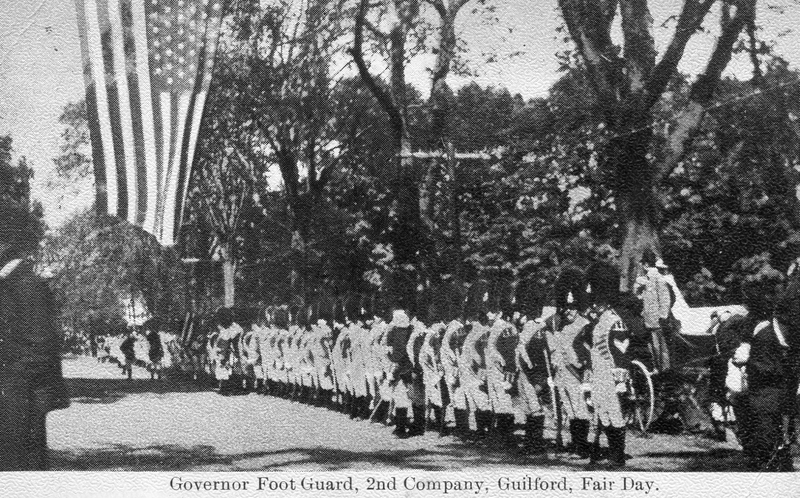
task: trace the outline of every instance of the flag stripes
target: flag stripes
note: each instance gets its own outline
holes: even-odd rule
[[[99,210],[128,220],[155,235],[162,244],[172,245],[178,235],[205,102],[210,82],[223,8],[219,1],[201,0],[75,0],[77,9],[97,193],[97,206]]]

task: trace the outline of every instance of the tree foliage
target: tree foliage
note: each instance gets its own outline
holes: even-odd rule
[[[798,190],[800,163],[800,76],[758,44],[753,80],[720,77],[728,53],[753,50],[747,0],[734,12],[729,3],[686,0],[674,39],[659,57],[649,44],[651,21],[644,1],[602,2],[560,1],[568,32],[584,41],[563,57],[563,72],[545,97],[527,100],[504,89],[468,84],[454,91],[443,84],[428,102],[400,77],[346,77],[333,70],[350,42],[347,12],[358,5],[318,0],[238,3],[219,55],[200,140],[182,238],[176,252],[160,250],[144,233],[85,212],[46,240],[59,265],[56,280],[71,310],[82,306],[108,317],[120,294],[140,291],[159,314],[182,310],[184,281],[189,282],[189,295],[209,307],[218,306],[227,283],[235,282],[237,303],[310,302],[326,295],[385,295],[393,305],[407,289],[421,313],[443,288],[463,302],[464,287],[487,287],[493,306],[512,307],[515,293],[538,305],[546,303],[554,277],[566,264],[583,266],[595,261],[656,244],[692,305],[737,302],[744,282],[784,270],[800,249]],[[721,39],[701,77],[693,80],[676,72],[683,45],[701,25],[714,2],[722,9]],[[84,116],[80,103],[65,108],[62,155],[56,160],[59,172],[89,171]],[[391,57],[392,38],[381,38],[388,2],[362,5],[363,49]],[[415,24],[415,2],[392,2],[408,10],[400,71],[411,51],[428,47],[435,24]],[[609,34],[615,19],[622,23],[622,47],[616,46]],[[199,258],[184,277],[177,255]],[[588,58],[589,43],[612,62]],[[402,130],[380,95],[402,114]]]

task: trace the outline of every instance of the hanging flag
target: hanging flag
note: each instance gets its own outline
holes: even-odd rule
[[[179,229],[204,106],[210,83],[224,5],[222,0],[75,0],[82,52],[88,116],[97,191],[97,208],[102,212],[125,219],[151,233],[164,245],[173,245]]]

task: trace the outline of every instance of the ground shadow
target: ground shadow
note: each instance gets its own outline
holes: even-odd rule
[[[125,379],[69,378],[65,379],[70,397],[72,402],[92,404],[106,404],[115,402],[131,394],[151,393],[156,394],[201,392],[211,390],[211,385],[194,382],[177,377],[169,377],[158,380],[142,379]]]
[[[140,447],[116,444],[108,447],[65,451],[61,450],[50,450],[51,468],[57,470],[101,471],[105,470],[148,471],[186,470],[204,466],[218,467],[228,470],[271,470],[276,471],[300,468],[313,468],[327,471],[344,470],[367,465],[382,469],[450,470],[454,468],[480,466],[493,464],[528,468],[532,466],[545,466],[549,463],[545,457],[534,459],[529,458],[511,460],[506,453],[478,450],[459,444],[440,446],[430,449],[404,449],[358,452],[327,447],[297,447],[268,451],[245,452],[234,454],[220,454],[213,446],[199,445],[188,447],[177,445],[153,445]]]
[[[50,450],[50,462],[52,470],[68,470],[91,471],[116,470],[160,471],[173,470],[185,470],[199,465],[216,464],[231,464],[232,458],[228,456],[219,455],[213,446],[201,445],[186,447],[175,445],[158,445],[138,447],[116,444],[110,447],[95,449],[83,449],[71,451]]]
[[[293,447],[267,451],[255,451],[230,454],[221,454],[211,445],[198,445],[187,447],[179,445],[153,445],[140,447],[116,444],[105,448],[67,451],[51,450],[51,465],[54,470],[95,470],[155,471],[190,470],[200,467],[209,467],[213,470],[255,470],[274,471],[306,469],[329,471],[372,468],[383,470],[418,470],[433,471],[500,466],[512,469],[558,469],[569,471],[612,470],[602,463],[592,467],[587,460],[570,460],[564,455],[551,452],[547,455],[521,456],[503,450],[465,444],[455,440],[449,443],[418,449],[393,449],[361,452],[328,447]],[[722,471],[745,471],[740,451],[727,449],[701,450],[691,450],[650,452],[630,460],[624,471],[688,471],[699,472]]]

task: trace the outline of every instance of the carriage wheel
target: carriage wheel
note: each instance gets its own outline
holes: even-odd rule
[[[655,391],[651,374],[645,366],[638,360],[633,360],[631,370],[631,396],[628,414],[628,423],[633,425],[643,433],[646,433],[655,416]]]

